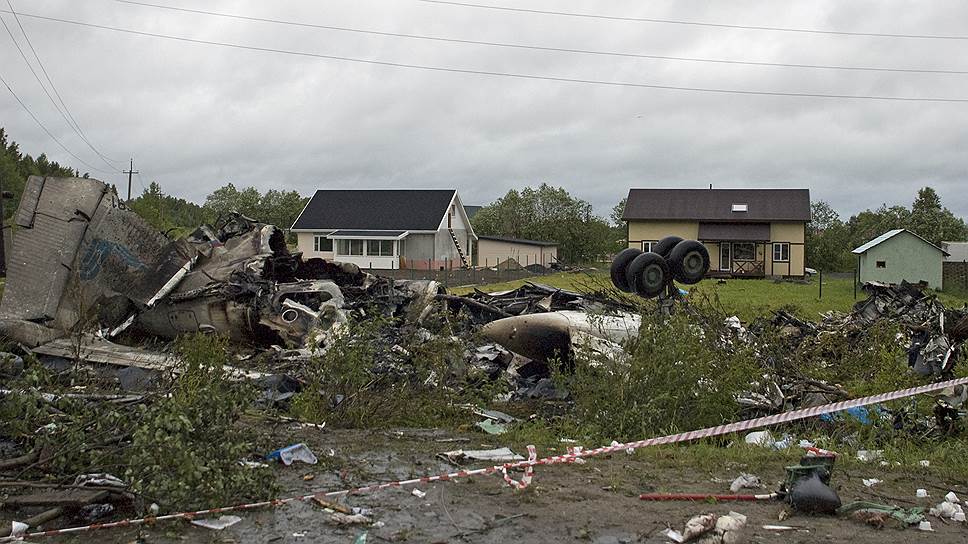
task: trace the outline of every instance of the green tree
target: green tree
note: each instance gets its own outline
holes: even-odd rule
[[[0,179],[3,185],[3,190],[13,192],[14,198],[4,204],[4,215],[7,219],[14,214],[21,197],[27,178],[32,175],[67,177],[75,177],[79,175],[79,171],[50,161],[43,152],[35,159],[28,154],[22,153],[17,143],[9,139],[5,129],[0,126]],[[88,177],[87,172],[82,177]]]
[[[623,197],[611,210],[610,218],[614,227],[625,230],[625,223],[623,220],[624,213],[627,203],[627,197]]]
[[[963,219],[957,217],[949,210],[942,205],[940,197],[932,187],[925,187],[920,189],[916,198],[912,205],[908,228],[937,246],[943,241],[961,241],[968,238],[968,226]]]
[[[204,207],[211,211],[217,218],[232,212],[238,212],[255,219],[263,211],[260,207],[262,196],[256,188],[250,187],[240,191],[231,182],[226,185],[217,189],[206,197]]]
[[[828,271],[843,271],[850,270],[854,262],[850,254],[850,232],[836,211],[827,203],[823,201],[816,201],[811,204],[811,219],[806,232],[806,241],[805,245],[807,266]]]
[[[559,258],[566,262],[585,262],[603,257],[615,247],[614,231],[607,221],[594,215],[590,203],[572,196],[564,189],[543,183],[536,188],[528,186],[520,191],[513,189],[492,204],[484,207],[477,213],[472,221],[475,231],[479,234],[496,235],[557,242],[559,246]]]

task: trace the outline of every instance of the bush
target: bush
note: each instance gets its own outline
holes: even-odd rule
[[[679,312],[669,318],[652,313],[643,314],[639,335],[626,346],[628,358],[612,359],[602,356],[578,357],[573,374],[556,373],[557,377],[574,397],[577,419],[599,438],[624,440],[716,425],[733,419],[740,409],[733,395],[744,387],[748,387],[756,367],[750,348],[744,345],[724,349],[721,339],[725,331],[721,320],[700,325],[690,312]]]
[[[240,417],[255,397],[255,391],[247,384],[231,380],[223,366],[225,341],[215,337],[197,335],[182,338],[175,347],[183,362],[167,398],[158,401],[147,408],[142,424],[134,432],[126,456],[127,468],[124,475],[134,490],[156,500],[186,508],[215,506],[244,498],[268,498],[273,491],[271,471],[263,469],[252,469],[241,466],[239,461],[251,455],[255,447],[255,430],[239,423]]]

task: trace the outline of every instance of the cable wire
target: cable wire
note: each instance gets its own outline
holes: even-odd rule
[[[93,170],[107,173],[91,165],[75,154],[62,143],[59,139],[54,136],[21,99],[14,91],[4,78],[0,74],[0,81],[7,89],[20,105],[43,131],[60,147],[68,154],[81,163]]]
[[[318,24],[287,20],[251,16],[172,6],[129,0],[114,0],[124,4],[248,21],[269,23],[307,28],[430,41],[530,50],[632,58],[753,66],[861,71],[942,74],[968,74],[968,70],[900,68],[808,64],[748,61],[660,55],[545,46],[454,38],[416,34],[392,32]]]
[[[621,21],[642,22],[735,29],[798,33],[874,37],[923,39],[958,40],[968,40],[968,35],[909,34],[842,31],[801,28],[745,25],[653,18],[621,16],[614,16],[586,13],[534,9],[480,4],[447,0],[415,0],[419,2],[493,10],[573,17]]]
[[[798,92],[767,91],[664,85],[552,76],[507,72],[468,69],[366,59],[336,55],[332,55],[207,40],[142,31],[20,12],[21,16],[136,35],[146,36],[182,42],[215,46],[235,49],[274,53],[363,64],[440,72],[522,79],[587,84],[614,87],[640,88],[722,94],[764,96],[891,101],[954,103],[968,103],[968,98],[916,97]]]
[[[122,162],[107,157],[96,148],[90,141],[71,112],[66,103],[57,89],[31,41],[17,13],[12,4],[12,0],[6,0],[8,6],[26,42],[51,89],[54,93],[69,118],[68,123],[91,150],[95,152],[110,168],[117,169],[116,165],[109,164],[111,162]]]

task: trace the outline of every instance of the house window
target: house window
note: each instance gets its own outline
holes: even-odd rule
[[[876,261],[876,268],[886,268],[886,261]]]
[[[326,235],[314,235],[314,252],[329,252],[333,250],[333,240],[328,238]]]
[[[363,240],[350,240],[342,239],[338,241],[338,254],[346,256],[363,256]]]
[[[773,243],[773,262],[790,262],[790,243],[781,242],[779,243]]]
[[[367,256],[393,256],[393,240],[367,240]]]
[[[732,257],[734,261],[754,261],[756,257],[755,243],[732,243],[732,249],[733,253]]]
[[[643,252],[652,252],[654,247],[658,242],[659,241],[642,241],[641,244],[641,248]]]

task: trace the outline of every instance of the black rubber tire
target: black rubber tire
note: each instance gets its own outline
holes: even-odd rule
[[[710,260],[708,251],[702,243],[694,240],[684,240],[676,245],[669,254],[668,261],[672,274],[676,281],[685,284],[696,284],[704,278],[709,269]]]
[[[611,280],[614,286],[621,291],[630,293],[634,290],[628,283],[626,271],[630,263],[637,257],[642,254],[641,250],[633,248],[627,248],[618,253],[612,262],[610,269]]]
[[[637,256],[629,265],[627,271],[628,280],[635,293],[645,298],[650,298],[660,295],[672,278],[667,262],[662,256],[651,251]]]
[[[657,243],[653,245],[652,252],[656,253],[667,259],[672,249],[683,240],[681,237],[675,236],[667,236],[657,242]]]

